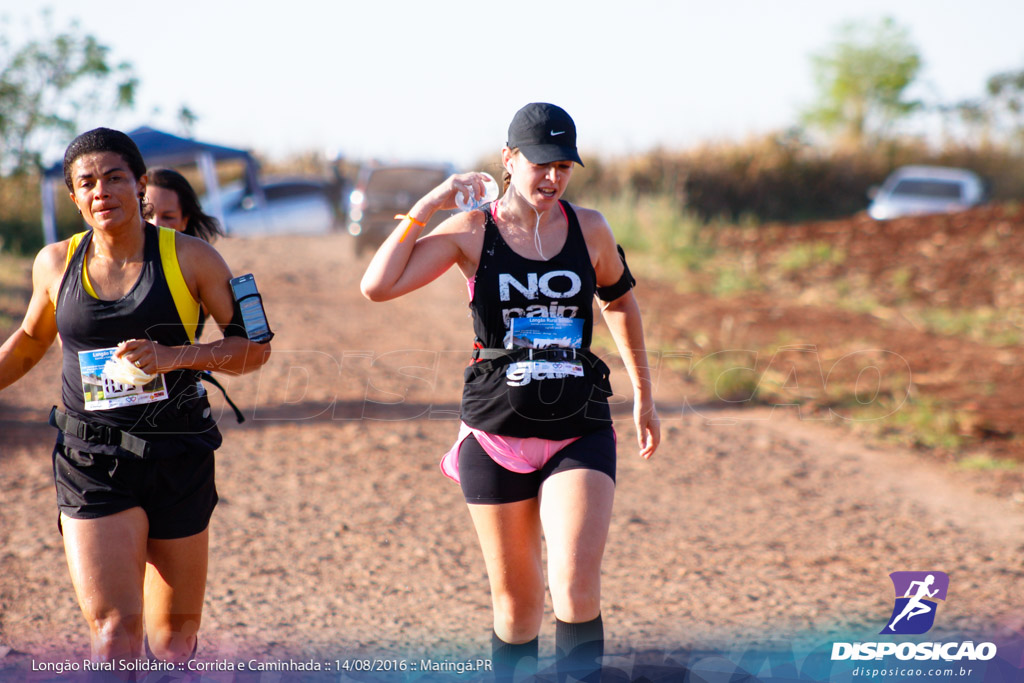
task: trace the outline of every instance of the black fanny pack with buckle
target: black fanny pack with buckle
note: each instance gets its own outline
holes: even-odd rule
[[[90,444],[100,445],[117,446],[138,458],[145,458],[151,454],[151,446],[150,442],[117,428],[83,421],[68,414],[53,406],[49,414],[48,423],[68,435]]]
[[[473,351],[473,362],[465,369],[461,416],[466,425],[497,435],[526,438],[533,437],[558,440],[575,437],[609,426],[611,421],[608,399],[612,393],[609,379],[610,371],[605,362],[587,349],[553,347],[541,349],[520,348],[509,350],[497,348],[478,348]]]

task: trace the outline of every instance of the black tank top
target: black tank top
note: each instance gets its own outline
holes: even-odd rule
[[[175,370],[162,375],[167,398],[139,405],[129,404],[132,399],[121,397],[116,407],[96,408],[97,403],[111,395],[107,388],[92,383],[101,360],[116,344],[129,339],[147,339],[169,346],[182,346],[190,343],[166,281],[161,262],[157,228],[145,224],[144,262],[138,280],[126,295],[115,301],[105,301],[90,295],[84,288],[82,275],[87,251],[93,235],[91,230],[84,236],[65,270],[56,302],[56,323],[63,345],[62,398],[66,411],[78,419],[127,431],[149,441],[154,456],[166,456],[199,449],[211,450],[220,446],[221,438],[196,370]],[[120,451],[117,446],[87,443],[70,434],[62,434],[63,441],[75,449],[114,455]],[[146,389],[160,389],[158,383]]]
[[[502,436],[562,439],[578,436],[608,426],[611,422],[607,399],[610,394],[607,365],[590,353],[593,323],[593,299],[596,287],[596,277],[578,220],[569,203],[562,201],[562,207],[568,223],[568,232],[562,249],[548,261],[530,260],[516,253],[503,239],[488,206],[482,207],[486,217],[484,241],[476,276],[471,306],[477,348],[506,349],[509,343],[511,321],[515,318],[576,318],[583,322],[577,350],[552,352],[518,349],[505,358],[477,362],[466,369],[461,418],[469,426]],[[564,363],[575,365],[579,370],[563,373]]]

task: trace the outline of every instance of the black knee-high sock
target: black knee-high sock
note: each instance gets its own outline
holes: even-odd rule
[[[134,680],[138,683],[175,683],[179,681],[188,681],[193,680],[191,673],[187,671],[181,672],[159,670],[147,673],[143,672],[139,672],[135,674],[136,678]],[[144,648],[145,656],[152,662],[158,662],[162,661],[152,652],[148,642],[148,635],[144,635]],[[192,652],[189,657],[190,662],[195,660],[198,647],[198,636],[196,636]]]
[[[569,623],[556,619],[556,668],[559,683],[574,680],[583,681],[587,683],[599,683],[601,676],[601,659],[604,653],[604,636],[602,619],[599,614],[594,620],[580,623]]]
[[[522,644],[513,644],[503,641],[496,633],[492,631],[492,664],[496,683],[502,683],[523,680],[536,673],[539,648],[539,642],[537,638]]]
[[[144,634],[144,650],[146,658],[151,661],[162,661],[151,651],[148,641],[148,635]],[[198,646],[198,636],[196,636],[192,652],[189,657],[189,661],[195,660]]]

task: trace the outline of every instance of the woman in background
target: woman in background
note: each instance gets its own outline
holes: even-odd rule
[[[187,180],[175,170],[162,168],[150,172],[144,203],[145,217],[157,226],[170,228],[212,243],[216,238],[224,234],[216,218],[203,212],[196,193]]]

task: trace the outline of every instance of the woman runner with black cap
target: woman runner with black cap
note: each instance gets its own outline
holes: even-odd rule
[[[473,363],[466,369],[461,428],[457,443],[442,461],[442,471],[462,486],[485,558],[494,607],[493,660],[498,680],[516,679],[535,671],[545,592],[541,542],[547,539],[548,581],[556,620],[556,651],[559,679],[599,680],[603,643],[600,595],[600,569],[614,497],[615,438],[606,396],[610,395],[607,366],[590,352],[595,294],[634,388],[634,419],[641,457],[650,458],[660,439],[639,309],[631,289],[634,282],[602,214],[560,200],[579,159],[574,122],[563,109],[548,103],[531,103],[515,114],[502,155],[506,190],[502,198],[478,210],[454,215],[428,235],[419,234],[436,211],[455,208],[458,193],[484,196],[484,175],[473,173],[455,175],[418,200],[373,258],[361,282],[364,295],[377,302],[392,299],[424,286],[456,264],[468,280],[475,335]]]

